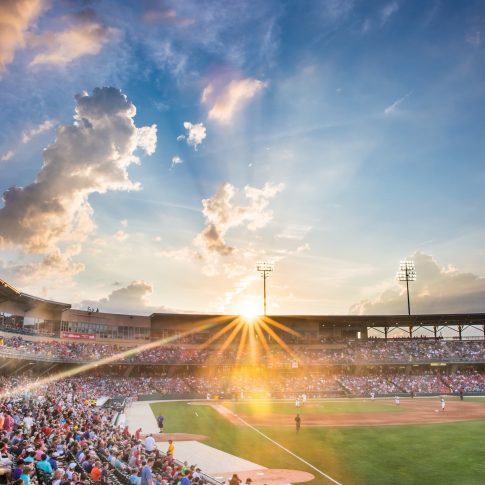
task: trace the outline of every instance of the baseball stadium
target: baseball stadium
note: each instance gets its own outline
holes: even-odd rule
[[[125,315],[72,309],[71,305],[30,296],[1,280],[1,334],[0,361],[4,436],[19,438],[13,447],[17,459],[44,453],[61,468],[63,462],[94,483],[91,471],[106,467],[109,483],[130,484],[142,458],[154,457],[154,470],[162,481],[176,484],[186,471],[203,483],[232,484],[239,480],[257,485],[310,484],[464,483],[477,485],[485,480],[483,437],[485,430],[485,314],[354,316],[260,316],[175,314]],[[39,483],[50,483],[50,474],[37,470]],[[15,464],[3,467],[4,477],[11,477]],[[21,441],[27,433],[36,438],[32,446]],[[80,434],[79,440],[70,442],[65,436]]]
[[[0,0],[0,485],[485,485],[485,0]]]

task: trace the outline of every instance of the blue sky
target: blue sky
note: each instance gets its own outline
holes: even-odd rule
[[[276,262],[269,285],[269,310],[273,313],[309,314],[406,312],[403,288],[394,279],[400,259],[414,258],[419,280],[411,286],[414,312],[485,311],[484,142],[483,136],[485,7],[482,1],[237,1],[140,1],[13,0],[2,3],[0,31],[0,127],[0,191],[5,195],[0,207],[0,277],[28,292],[85,307],[94,304],[105,310],[145,313],[159,310],[237,313],[250,306],[261,311],[262,283],[255,270],[255,262],[264,258]]]

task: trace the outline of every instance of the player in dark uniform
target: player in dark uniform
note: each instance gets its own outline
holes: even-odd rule
[[[298,433],[300,431],[301,423],[301,418],[299,414],[297,414],[295,418],[296,432]]]
[[[159,428],[159,432],[162,433],[163,433],[164,427],[164,417],[165,416],[162,415],[158,416],[157,421]]]

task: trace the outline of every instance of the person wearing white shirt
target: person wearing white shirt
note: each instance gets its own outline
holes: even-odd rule
[[[144,445],[146,452],[150,453],[154,451],[155,447],[155,441],[151,433],[150,435],[146,437],[144,441]]]

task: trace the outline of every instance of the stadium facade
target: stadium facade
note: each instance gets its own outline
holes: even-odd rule
[[[192,338],[200,341],[214,333],[219,328],[239,317],[235,315],[154,313],[150,315],[136,315],[108,313],[92,308],[85,310],[73,309],[71,305],[41,298],[23,293],[4,281],[0,279],[0,327],[27,332],[33,332],[67,340],[130,344],[138,344],[152,340],[174,338],[187,334],[197,325],[201,328]],[[335,339],[368,339],[371,330],[380,337],[387,338],[394,336],[397,332],[408,337],[425,336],[436,339],[442,337],[443,331],[459,340],[466,338],[464,334],[472,332],[474,338],[485,338],[485,313],[469,314],[382,315],[270,315],[271,319],[298,333],[299,337],[294,342],[318,343]],[[217,322],[208,326],[204,329],[204,322]]]

